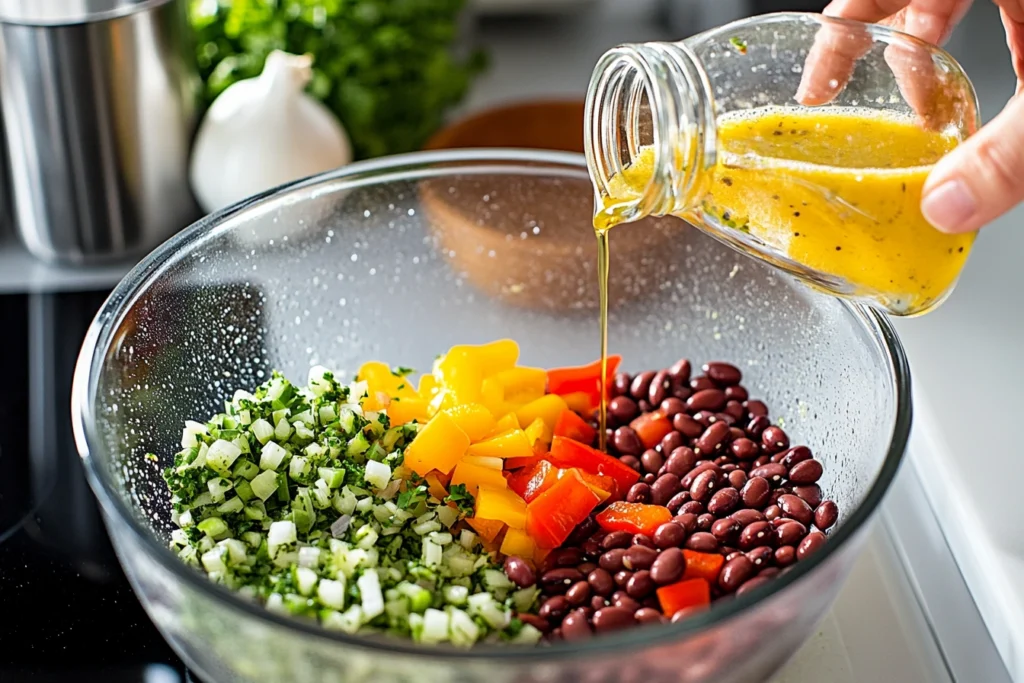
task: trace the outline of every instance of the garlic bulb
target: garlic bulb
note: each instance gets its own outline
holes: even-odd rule
[[[190,179],[193,191],[204,210],[212,212],[278,185],[337,168],[350,162],[352,154],[349,139],[335,115],[321,103],[303,91],[312,76],[312,58],[274,51],[267,57],[262,74],[257,78],[240,81],[228,87],[212,104],[200,125],[192,153]]]

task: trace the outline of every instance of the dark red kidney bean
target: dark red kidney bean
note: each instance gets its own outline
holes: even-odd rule
[[[582,579],[584,575],[576,569],[569,567],[552,569],[545,572],[540,576],[539,581],[540,585],[545,588],[553,588],[561,586],[563,590],[567,589],[570,585]]]
[[[646,399],[649,393],[650,385],[656,373],[655,371],[645,371],[635,376],[632,381],[630,387],[630,394],[634,400]]]
[[[625,588],[632,576],[632,572],[625,570],[614,573],[613,580],[616,586],[621,589]]]
[[[660,553],[650,569],[650,575],[653,581],[659,585],[667,585],[675,582],[681,579],[685,569],[685,559],[682,551],[678,548],[669,548]]]
[[[754,508],[758,509],[764,507],[767,503],[769,499],[771,491],[768,481],[764,478],[757,475],[752,471],[750,477],[741,490],[741,497],[743,504],[750,508]]]
[[[698,515],[697,520],[697,531],[710,531],[710,529],[715,520],[715,516],[708,513]]]
[[[807,528],[798,521],[789,520],[784,523],[776,527],[773,532],[778,546],[795,546],[804,538],[807,533]]]
[[[746,438],[746,432],[742,429],[734,425],[730,427],[730,441],[734,441],[738,439]]]
[[[750,397],[746,388],[738,384],[736,385],[725,387],[725,394],[727,399],[739,401],[742,407],[743,407],[742,403]],[[745,406],[744,409],[746,411]]]
[[[731,442],[729,448],[733,456],[740,460],[751,460],[757,457],[760,452],[759,446],[752,440],[745,438],[740,438]]]
[[[552,642],[557,642],[563,640],[560,625],[552,629],[551,630],[548,636],[548,640]]]
[[[588,603],[591,596],[591,590],[587,581],[579,581],[570,586],[565,595],[566,600],[572,605],[576,606],[580,606]]]
[[[779,462],[789,469],[799,463],[810,459],[813,457],[810,449],[806,446],[796,446],[780,453],[780,458]]]
[[[607,597],[613,593],[615,585],[611,573],[603,568],[596,568],[588,574],[587,580],[593,592],[600,596]]]
[[[601,553],[601,549],[597,540],[592,538],[583,542],[580,548],[587,557],[598,557]]]
[[[638,533],[633,535],[632,540],[632,545],[637,546],[643,546],[652,549],[657,549],[651,537],[645,534]]]
[[[567,547],[554,550],[548,555],[547,562],[550,568],[567,567],[574,567],[583,561],[583,551],[578,548]]]
[[[684,436],[676,431],[671,431],[664,437],[659,444],[661,453],[665,454],[669,454],[677,448],[686,445],[686,440]]]
[[[783,429],[777,426],[769,426],[763,432],[761,438],[762,445],[767,452],[774,453],[789,448],[789,440],[788,436]]]
[[[779,497],[777,504],[782,510],[785,515],[805,525],[811,524],[814,517],[814,512],[807,503],[797,496],[791,494],[787,494]]]
[[[752,416],[759,416],[768,417],[768,409],[766,404],[759,400],[749,400],[744,403],[744,406]]]
[[[696,530],[697,518],[697,513],[682,513],[673,518],[673,522],[681,526],[688,535]]]
[[[767,521],[772,521],[783,516],[783,513],[781,509],[778,505],[770,505],[764,509],[764,516]]]
[[[740,370],[734,366],[730,364],[722,362],[711,362],[703,366],[703,372],[715,382],[724,387],[738,385],[742,379],[742,374]]]
[[[620,607],[605,607],[595,612],[592,619],[595,632],[599,634],[606,633],[618,630],[634,625],[634,612],[630,610]]]
[[[814,512],[814,523],[816,527],[822,531],[826,531],[834,525],[838,518],[838,507],[833,501],[828,500],[821,503]]]
[[[734,512],[730,517],[743,527],[747,526],[755,522],[765,521],[765,516],[759,511],[751,509],[741,509]]]
[[[705,429],[716,421],[715,413],[711,411],[698,411],[693,414],[693,419],[696,421]]]
[[[803,539],[797,547],[797,560],[804,560],[820,548],[825,543],[826,539],[825,535],[817,531],[812,531]]]
[[[593,516],[588,516],[584,521],[577,525],[566,541],[567,546],[579,545],[588,539],[599,530],[598,524]]]
[[[781,569],[777,567],[773,567],[769,566],[764,568],[759,572],[758,576],[764,578],[769,579],[775,577],[781,573]]]
[[[740,554],[725,562],[718,576],[718,586],[726,593],[731,593],[755,574],[755,567],[747,556]]]
[[[538,611],[538,616],[544,619],[559,621],[564,618],[571,608],[567,598],[563,596],[553,596],[544,601],[541,605]]]
[[[652,405],[657,406],[670,395],[671,385],[671,380],[667,370],[661,370],[656,373],[650,384],[647,398]]]
[[[721,551],[727,562],[737,557],[744,555],[745,554],[737,550],[730,550],[729,552]]]
[[[717,520],[712,525],[711,532],[720,542],[725,543],[735,541],[742,527],[736,520],[731,517]]]
[[[590,638],[593,634],[592,628],[585,613],[578,611],[574,611],[565,616],[562,621],[560,629],[562,638],[567,641],[578,641]]]
[[[628,395],[630,391],[631,377],[626,373],[615,373],[612,388],[612,396],[619,396]]]
[[[736,591],[736,595],[739,596],[743,595],[771,581],[768,577],[756,576],[743,583]]]
[[[781,517],[771,520],[773,527],[777,528],[789,522],[794,522],[796,521],[786,517]]]
[[[751,476],[762,477],[767,480],[769,484],[776,486],[780,485],[785,478],[787,473],[785,467],[778,463],[768,463],[755,468],[750,472]]]
[[[724,409],[723,412],[733,418],[733,420],[738,421],[742,420],[746,415],[746,410],[739,401],[733,400],[728,400]]]
[[[755,459],[752,464],[754,469],[761,467],[765,465],[770,464],[770,456],[766,455],[762,455]]]
[[[695,420],[690,416],[683,413],[679,413],[672,418],[672,422],[673,428],[685,437],[690,439],[698,437],[704,431],[704,426]]]
[[[693,394],[693,390],[689,387],[687,383],[684,383],[673,381],[672,394],[673,398],[676,398],[684,402]]]
[[[634,619],[641,624],[647,624],[664,623],[668,620],[656,609],[644,607],[635,612]]]
[[[671,499],[675,495],[680,492],[681,488],[680,478],[676,475],[669,472],[657,478],[651,488],[652,504],[665,506]]]
[[[697,531],[689,536],[685,543],[685,547],[690,550],[698,552],[712,552],[718,547],[718,542],[714,535],[708,532]]]
[[[730,428],[730,434],[731,432],[731,427],[736,423],[736,419],[732,415],[727,412],[720,412],[714,414],[714,422],[718,422],[723,423]]]
[[[709,500],[718,484],[718,473],[713,469],[708,469],[701,472],[694,480],[689,490],[692,500],[703,503]]]
[[[653,412],[653,407],[648,400],[645,398],[638,401],[638,406],[640,409],[641,413]]]
[[[608,533],[600,542],[601,548],[605,550],[611,550],[617,548],[628,548],[631,543],[632,535],[626,531],[619,530]]]
[[[687,382],[690,378],[692,370],[692,365],[688,359],[680,359],[668,368],[668,373],[671,378],[678,381]]]
[[[702,391],[712,389],[717,389],[717,385],[709,378],[705,376],[700,376],[691,379],[689,383],[690,388],[696,393]]]
[[[648,449],[641,455],[640,459],[642,467],[649,473],[658,473],[664,465],[664,456],[656,450],[652,449]],[[682,438],[677,432],[672,433]],[[662,452],[672,452],[663,450]]]
[[[683,526],[675,522],[667,522],[658,527],[653,536],[653,540],[656,547],[660,549],[677,548],[682,545],[685,540],[687,533]]]
[[[648,570],[640,570],[633,574],[626,586],[626,591],[628,595],[636,600],[638,600],[646,597],[655,591],[656,586]]]
[[[635,401],[628,396],[617,396],[609,401],[608,406],[608,412],[609,416],[613,416],[618,420],[620,424],[626,424],[639,415],[639,409]]]
[[[774,559],[774,552],[770,547],[760,546],[747,552],[746,555],[756,568],[760,569],[771,564]]]
[[[546,620],[539,617],[538,615],[526,613],[516,613],[516,617],[525,624],[532,626],[543,633],[548,633],[551,629],[550,623]]]
[[[666,505],[670,512],[677,515],[683,505],[691,500],[688,491],[681,491],[673,496]]]
[[[504,563],[504,570],[509,579],[520,588],[524,588],[536,584],[536,574],[531,566],[518,556],[508,556]]]
[[[628,595],[625,591],[618,591],[612,595],[612,604],[618,607],[622,607],[630,610],[634,612],[642,606],[637,601],[630,597]]]
[[[613,434],[613,444],[615,448],[620,454],[625,455],[639,456],[644,450],[643,444],[637,434],[631,427],[624,426],[616,429]]]
[[[637,471],[641,471],[641,463],[639,459],[633,456],[623,456],[619,458],[620,462]]]
[[[781,461],[787,452],[788,451],[782,451],[771,455],[770,460],[771,463],[781,463]]]
[[[642,545],[634,545],[628,549],[622,563],[627,570],[640,570],[649,569],[659,554],[656,550]]]
[[[800,485],[808,485],[816,483],[822,475],[823,471],[823,467],[821,463],[815,459],[811,459],[796,464],[789,472],[789,479],[793,484]]]
[[[734,469],[728,473],[728,484],[738,491],[742,489],[748,480],[746,472],[738,469]]]
[[[654,484],[657,479],[656,475],[651,473],[643,474],[643,482],[649,486]]]
[[[695,392],[686,402],[687,409],[691,411],[706,411],[717,412],[722,410],[727,402],[723,391],[716,388],[707,388],[702,390],[695,390]]]
[[[791,491],[788,487],[780,487],[773,490],[772,491],[769,498],[769,504],[771,505],[778,504],[778,499],[785,495],[791,495]]]
[[[718,466],[711,462],[703,461],[698,461],[695,467],[688,472],[681,480],[681,484],[684,489],[690,489],[697,478],[706,471],[711,471],[715,473],[717,478]]]
[[[659,411],[669,419],[671,420],[676,415],[685,412],[685,402],[682,400],[673,396],[665,399],[659,404]]]
[[[618,548],[607,551],[599,557],[599,566],[603,569],[611,573],[617,572],[623,570],[623,559],[625,556],[626,550],[622,548]]]
[[[647,504],[652,502],[653,497],[652,488],[649,484],[642,482],[637,482],[631,486],[626,495],[626,501],[632,503],[638,503]]]
[[[790,545],[786,545],[776,549],[774,555],[775,562],[778,566],[783,567],[793,564],[796,560],[796,551],[794,547]]]
[[[793,486],[793,493],[805,500],[812,508],[816,508],[822,503],[822,493],[820,487],[816,484],[805,486]]]
[[[685,514],[689,513],[694,515],[695,517],[704,512],[704,504],[698,501],[690,500],[680,507],[679,512],[681,514]]]
[[[772,545],[774,539],[772,526],[768,521],[762,522],[755,522],[746,526],[741,532],[738,541],[739,548],[745,552],[759,546],[767,546]]]
[[[741,501],[740,493],[734,488],[722,488],[713,494],[707,505],[708,512],[716,516],[722,516],[728,514],[738,506]]]
[[[598,595],[593,595],[590,600],[590,607],[595,611],[610,605],[610,601],[606,597]]]
[[[724,422],[716,422],[706,429],[697,440],[695,446],[695,452],[705,457],[718,451],[724,446],[729,436],[729,428]]]
[[[686,446],[682,446],[671,451],[665,463],[665,467],[667,471],[672,473],[679,477],[683,477],[692,470],[697,460],[696,455],[693,450]]]
[[[577,568],[582,574],[587,575],[592,571],[598,568],[597,564],[593,562],[585,562],[577,566]]]
[[[746,425],[745,430],[749,436],[759,442],[763,434],[763,432],[770,424],[769,419],[763,415],[755,415]],[[748,412],[752,413],[748,406]]]
[[[731,456],[723,455],[716,458],[714,462],[719,466],[721,472],[726,475],[737,469],[737,465],[733,462]]]

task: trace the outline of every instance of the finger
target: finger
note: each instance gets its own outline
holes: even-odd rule
[[[873,42],[870,34],[865,27],[826,21],[819,30],[805,62],[804,70],[796,95],[796,100],[806,106],[819,106],[833,101],[842,91],[852,76],[857,62],[871,49]]]
[[[1024,97],[1014,97],[999,115],[977,133],[941,160],[934,168],[925,184],[921,209],[926,219],[943,232],[959,233],[977,230],[1024,200],[1024,154]]]
[[[1024,0],[1009,0],[1005,2],[999,2],[1001,18],[1006,32],[1007,42],[1011,55],[1011,60],[1018,83],[1016,93],[1020,93],[1024,84],[1024,6]]]
[[[871,23],[878,22],[895,14],[909,5],[911,0],[834,0],[823,11],[824,15]]]
[[[907,9],[900,30],[927,42],[940,45],[946,41],[954,28],[972,4],[972,0],[914,0]]]

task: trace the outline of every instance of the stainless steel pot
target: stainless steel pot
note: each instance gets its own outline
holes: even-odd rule
[[[45,260],[83,263],[115,259],[146,252],[200,215],[188,185],[188,156],[196,119],[199,85],[186,17],[186,0],[0,0],[0,95],[10,163],[15,223],[29,251]]]

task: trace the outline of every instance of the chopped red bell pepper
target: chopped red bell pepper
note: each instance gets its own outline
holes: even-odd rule
[[[703,579],[710,583],[717,582],[720,571],[726,560],[723,555],[715,553],[704,553],[684,549],[685,568],[683,576],[683,580],[692,579]]]
[[[710,584],[702,578],[686,579],[657,589],[656,593],[664,615],[670,617],[682,609],[703,608],[710,605]]]
[[[631,486],[639,480],[639,473],[617,459],[587,445],[565,437],[554,436],[548,458],[552,463],[561,468],[578,468],[584,471],[609,477],[615,481],[616,491],[609,492],[614,496],[624,496]]]
[[[568,409],[563,411],[555,425],[553,432],[554,436],[562,436],[588,445],[592,444],[596,435],[596,430],[574,411]]]
[[[569,367],[552,369],[547,371],[547,391],[554,394],[567,395],[582,392],[591,396],[591,407],[597,407],[600,403],[600,387],[601,361],[599,360],[584,366]],[[610,387],[615,373],[621,361],[621,355],[610,355],[607,359],[607,370],[605,386]]]
[[[603,530],[610,531],[624,530],[634,534],[640,533],[652,536],[658,527],[672,519],[672,514],[665,506],[636,503],[614,502],[596,516],[596,520]]]
[[[591,473],[575,468],[570,469],[559,469],[557,476],[560,478],[568,475],[569,472],[575,471],[580,478],[599,494],[603,501],[608,499],[616,490],[616,485],[614,480],[610,477],[598,474]]]
[[[535,448],[535,455],[526,457],[508,458],[504,460],[504,470],[516,470],[531,466],[539,462],[547,459],[547,452]]]
[[[559,479],[549,488],[533,500],[527,507],[526,531],[540,548],[556,548],[563,543],[578,524],[584,521],[600,501],[599,497],[574,471]]]
[[[541,460],[534,464],[521,469],[509,475],[507,479],[509,488],[521,497],[528,503],[553,485],[559,478],[560,472],[556,467],[546,460]]]
[[[639,416],[630,423],[630,427],[635,431],[646,449],[651,449],[658,445],[664,437],[673,431],[672,422],[662,413],[655,411]]]

